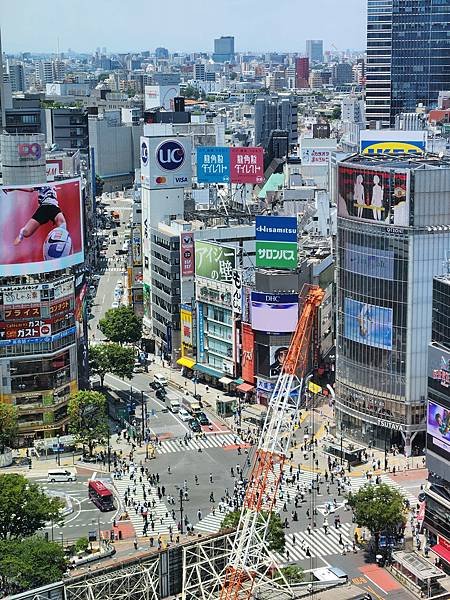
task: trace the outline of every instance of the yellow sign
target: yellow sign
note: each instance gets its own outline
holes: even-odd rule
[[[362,150],[362,154],[368,155],[379,154],[424,154],[424,149],[420,145],[408,142],[392,141],[375,142],[371,143],[365,140]]]
[[[308,384],[308,390],[314,394],[317,394],[321,392],[322,391],[322,387],[310,381]]]
[[[192,328],[193,324],[192,319],[192,310],[185,308],[180,308],[181,334],[181,353],[182,357],[187,356],[191,356],[192,352],[193,338],[193,333]],[[187,351],[191,348],[191,352]]]

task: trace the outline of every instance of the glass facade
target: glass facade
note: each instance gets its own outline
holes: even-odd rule
[[[395,444],[409,453],[422,451],[424,445],[426,414],[428,344],[431,338],[432,288],[433,275],[440,273],[450,245],[450,232],[442,227],[412,227],[415,204],[423,201],[413,194],[414,186],[427,187],[423,169],[417,177],[413,169],[405,174],[406,161],[391,163],[381,160],[375,161],[371,169],[369,162],[356,157],[338,165],[337,310],[336,405],[338,426],[345,435],[382,448]],[[428,171],[430,178],[428,186],[432,194],[432,172]],[[430,220],[434,205],[429,204]]]
[[[366,77],[366,110],[367,120],[380,120],[386,127],[394,125],[396,115],[402,112],[414,112],[418,103],[422,103],[429,108],[436,106],[439,91],[449,89],[450,83],[450,40],[448,33],[450,26],[450,0],[368,0],[367,56]]]

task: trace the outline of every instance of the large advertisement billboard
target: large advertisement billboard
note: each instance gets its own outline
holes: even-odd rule
[[[348,243],[344,251],[344,268],[348,271],[358,274],[381,279],[390,280],[394,280],[394,252],[392,251],[375,248],[371,248],[351,243]]]
[[[392,309],[361,302],[346,297],[344,300],[344,337],[350,340],[386,350],[392,350],[393,338],[393,313]]]
[[[409,205],[408,174],[404,172],[395,172],[364,168],[349,164],[340,164],[338,171],[338,216],[343,217],[350,217],[367,221],[392,224],[402,226],[409,226]]]
[[[331,157],[333,150],[325,148],[302,147],[301,152],[301,161],[302,165],[309,166],[313,166],[317,165],[324,166],[328,165],[330,163]]]
[[[194,274],[194,232],[184,232],[180,234],[180,244],[181,266],[181,276],[186,277],[190,276]]]
[[[373,155],[376,154],[423,154],[426,149],[426,138],[427,134],[426,130],[413,131],[393,130],[364,130],[360,132],[360,150],[361,154]]]
[[[224,283],[232,283],[233,270],[236,268],[236,255],[235,248],[225,246],[210,242],[199,241],[195,241],[195,275]]]
[[[427,423],[427,448],[442,456],[448,457],[450,453],[450,408],[446,408],[434,401],[428,400]]]
[[[254,334],[250,325],[243,323],[242,326],[242,358],[241,362],[242,366],[242,378],[248,383],[254,384]]]
[[[255,226],[256,248],[256,268],[269,268],[295,270],[297,266],[298,255],[297,232],[297,217],[267,216],[257,216]]]
[[[180,308],[181,336],[181,356],[192,356],[193,336],[193,332],[192,330],[193,326],[192,311],[191,307],[187,305],[181,305]]]
[[[82,204],[80,179],[74,179],[50,184],[16,187],[5,186],[0,188],[0,277],[49,272],[69,267],[84,261]]]
[[[252,328],[255,330],[268,333],[289,333],[293,332],[296,326],[298,318],[298,296],[295,294],[268,294],[256,292],[252,292],[251,297],[251,318]]]
[[[448,396],[450,402],[450,352],[432,346],[429,348],[428,361],[428,367],[429,387],[443,395]]]
[[[191,139],[187,137],[178,137],[174,138],[160,137],[141,137],[140,143],[141,157],[141,182],[143,186],[152,189],[160,189],[184,187],[191,185],[192,169],[192,146]]]
[[[287,356],[289,348],[284,345],[279,346],[270,346],[270,355],[269,378],[277,378],[281,372],[282,367],[285,360]]]
[[[392,225],[398,225],[405,226],[409,225],[409,204],[408,173],[366,169],[349,164],[339,165],[338,176],[338,216],[343,217],[351,217],[377,223],[388,223]]]
[[[228,183],[230,180],[230,147],[197,147],[197,179],[198,183]]]
[[[258,184],[264,182],[264,165],[263,148],[259,147],[230,147],[230,175],[232,183],[245,184]]]

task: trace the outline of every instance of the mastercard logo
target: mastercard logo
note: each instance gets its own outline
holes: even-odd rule
[[[159,176],[155,178],[155,183],[158,184],[163,184],[167,183],[167,178],[162,176]]]
[[[418,154],[416,153],[424,154],[424,148],[421,142],[417,144],[403,142],[394,141],[390,142],[379,142],[375,143],[367,142],[363,142],[362,147],[362,154]]]

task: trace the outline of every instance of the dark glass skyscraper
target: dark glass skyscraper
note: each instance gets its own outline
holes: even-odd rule
[[[381,120],[384,126],[393,125],[397,114],[414,111],[418,103],[422,103],[429,108],[436,105],[439,92],[450,88],[450,39],[447,34],[450,27],[450,0],[368,0],[367,58],[366,79],[366,110],[367,120]]]

